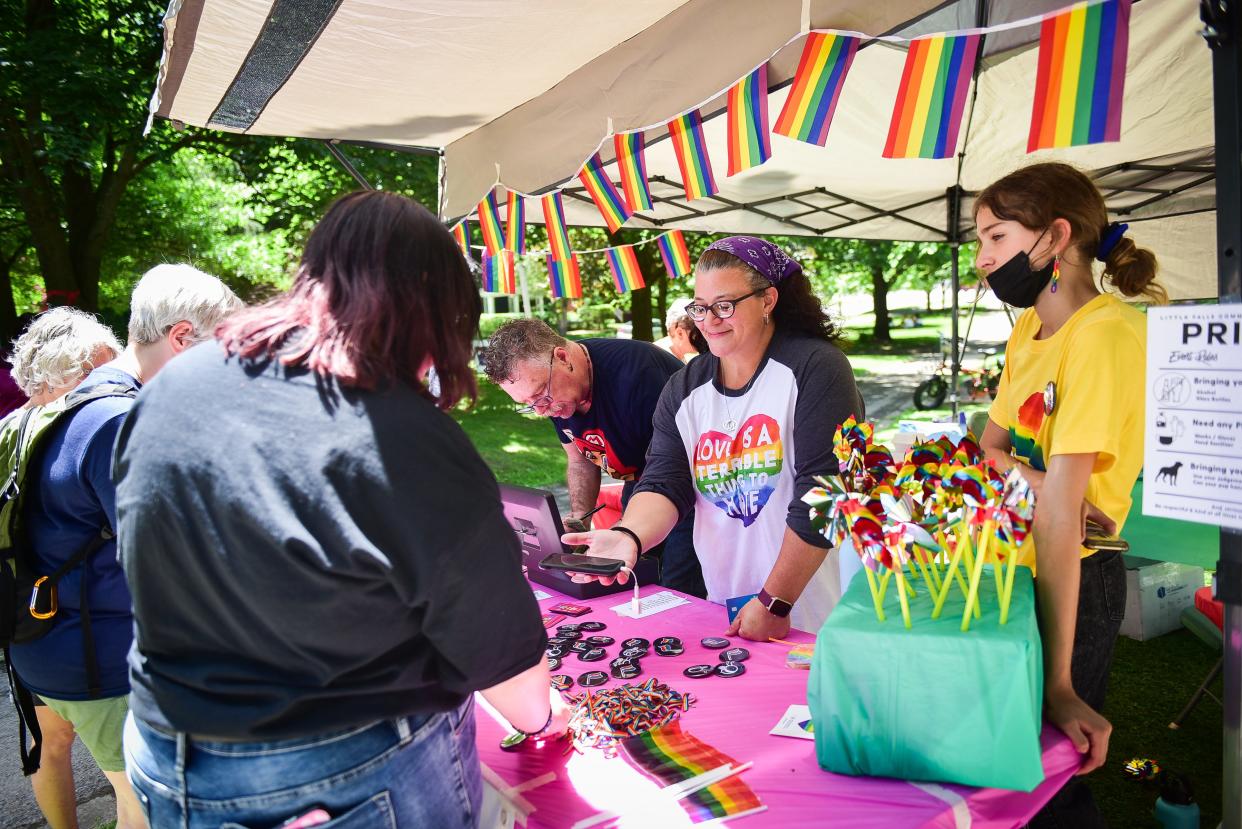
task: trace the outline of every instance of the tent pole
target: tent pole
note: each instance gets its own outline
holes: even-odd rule
[[[1200,0],[1200,15],[1206,25],[1203,33],[1212,52],[1217,174],[1216,182],[1218,289],[1220,303],[1242,303],[1242,270],[1238,259],[1242,252],[1242,165],[1238,164],[1242,146],[1242,90],[1238,84],[1242,73],[1242,52],[1239,48],[1239,38],[1242,34],[1242,19],[1237,0]],[[1222,826],[1226,829],[1242,829],[1242,744],[1238,735],[1242,714],[1242,532],[1224,527],[1220,528],[1220,558],[1217,565],[1217,595],[1224,605],[1223,646],[1223,749]]]
[[[959,378],[961,363],[959,348],[959,299],[960,285],[959,262],[960,236],[960,218],[962,189],[958,183],[947,189],[946,197],[948,209],[947,214],[947,234],[951,256],[950,270],[951,274],[951,382],[949,393],[953,418],[957,420],[959,413]]]
[[[325,140],[320,142],[326,147],[328,151],[342,166],[351,177],[363,188],[367,190],[373,190],[375,189],[356,168],[353,164],[331,140]]]

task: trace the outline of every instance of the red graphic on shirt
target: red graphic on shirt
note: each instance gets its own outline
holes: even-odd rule
[[[602,471],[618,481],[631,481],[637,479],[637,468],[623,465],[600,429],[589,429],[580,436],[575,436],[568,429],[563,432],[587,460],[600,467]]]

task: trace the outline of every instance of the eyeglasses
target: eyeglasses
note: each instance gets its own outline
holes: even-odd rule
[[[543,389],[544,393],[534,401],[526,405],[517,407],[517,412],[521,414],[528,414],[535,413],[540,409],[546,408],[552,404],[553,399],[550,393],[551,387],[555,349],[554,348],[549,357],[548,375],[548,379]]]
[[[737,304],[749,298],[762,293],[768,289],[764,287],[755,290],[747,294],[731,299],[720,300],[707,305],[693,303],[686,306],[685,312],[693,321],[700,322],[706,319],[709,311],[720,320],[727,319],[734,315]]]

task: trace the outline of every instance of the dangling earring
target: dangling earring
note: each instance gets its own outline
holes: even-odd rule
[[[1051,293],[1055,294],[1058,289],[1060,274],[1060,261],[1059,256],[1054,256],[1054,260],[1051,281]]]

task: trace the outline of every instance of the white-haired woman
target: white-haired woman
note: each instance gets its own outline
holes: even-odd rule
[[[29,399],[27,406],[46,405],[72,390],[95,368],[116,358],[122,352],[122,347],[114,333],[92,314],[70,307],[57,307],[38,315],[14,342],[11,355],[13,379]]]
[[[669,305],[665,320],[666,336],[653,343],[671,353],[685,364],[693,358],[708,351],[707,342],[685,310],[693,301],[689,298],[684,297],[673,300]]]

